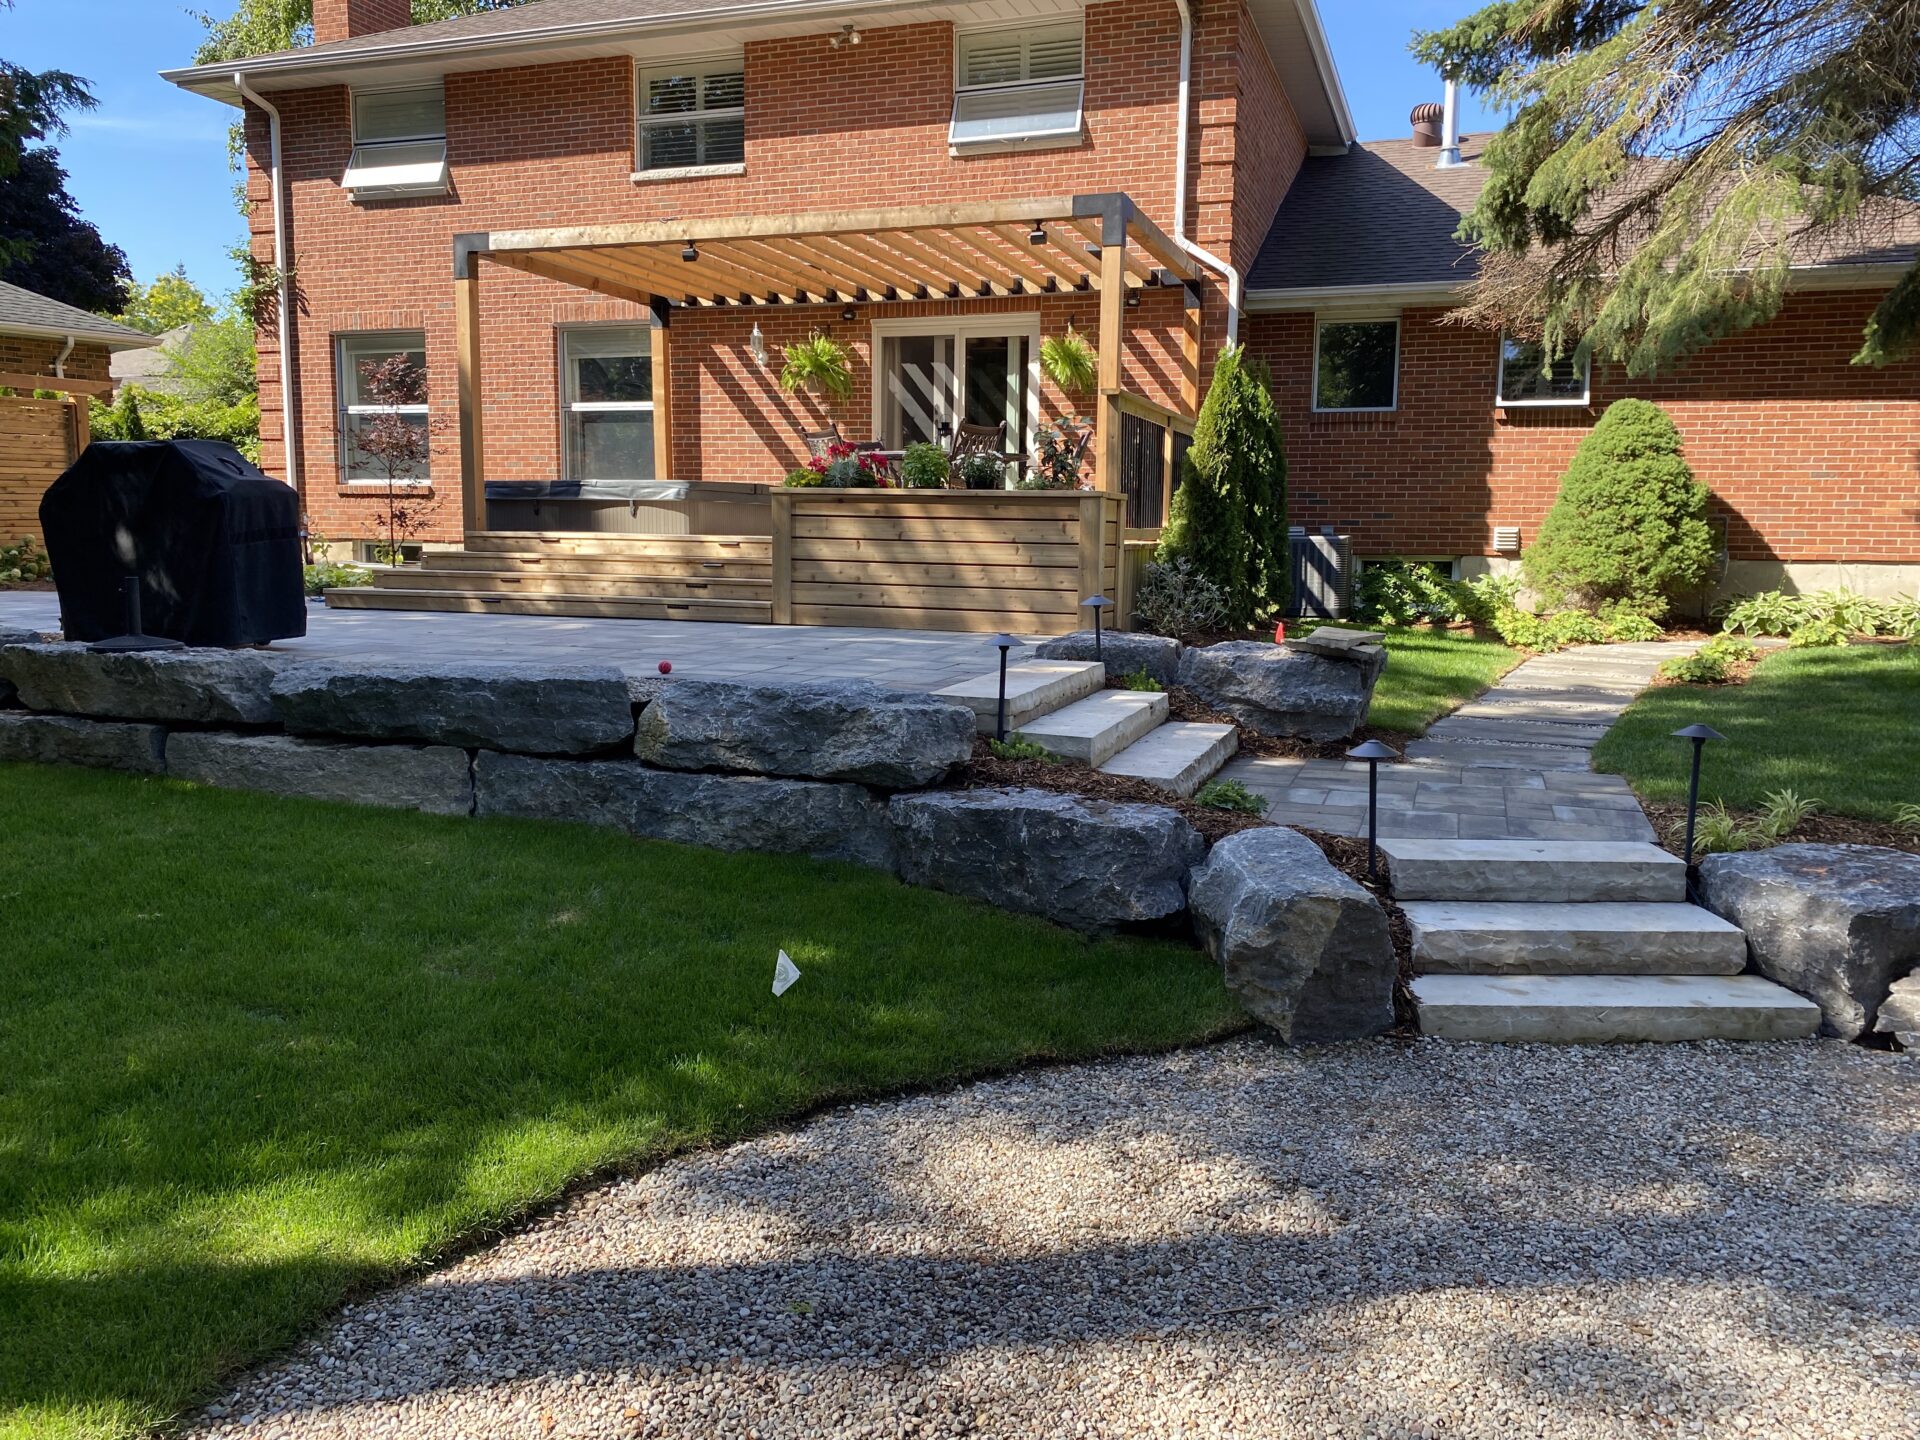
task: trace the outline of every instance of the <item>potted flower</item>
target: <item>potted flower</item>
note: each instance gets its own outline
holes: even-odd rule
[[[906,446],[898,468],[901,483],[904,488],[924,489],[945,488],[949,477],[950,461],[945,450],[939,445],[928,442],[917,442]]]
[[[1098,357],[1094,347],[1070,325],[1063,335],[1048,337],[1042,342],[1040,360],[1042,371],[1061,389],[1071,394],[1085,394],[1092,391],[1097,381]]]
[[[889,488],[891,484],[886,461],[876,454],[846,442],[839,442],[829,446],[826,455],[811,457],[804,467],[788,473],[783,484],[789,488],[817,487],[836,488]]]
[[[1016,482],[1018,488],[1030,490],[1067,490],[1081,488],[1090,427],[1081,417],[1074,416],[1058,425],[1043,424],[1035,431],[1034,462]]]
[[[853,393],[851,353],[846,345],[823,332],[815,331],[809,337],[786,347],[783,352],[783,366],[779,377],[782,387],[793,393],[807,392],[817,397],[832,400],[844,400]]]

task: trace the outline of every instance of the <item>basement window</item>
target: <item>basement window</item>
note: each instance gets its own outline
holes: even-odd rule
[[[1043,27],[962,32],[956,38],[955,96],[949,143],[956,148],[1079,137],[1082,127],[1083,77],[1083,29],[1076,23]]]
[[[1321,320],[1316,327],[1313,409],[1317,412],[1382,412],[1396,409],[1399,326],[1398,318],[1364,319]]]
[[[1529,406],[1586,406],[1590,399],[1590,362],[1569,356],[1549,360],[1538,342],[1516,340],[1503,335],[1497,403],[1504,407]]]
[[[637,172],[680,171],[732,173],[715,167],[736,167],[744,163],[744,71],[738,56],[716,60],[684,62],[675,66],[642,70],[638,74]]]
[[[352,97],[354,148],[342,183],[356,201],[404,198],[447,194],[450,188],[443,86],[437,84],[399,89],[355,91]]]

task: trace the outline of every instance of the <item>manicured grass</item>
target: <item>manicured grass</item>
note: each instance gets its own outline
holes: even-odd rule
[[[1646,691],[1603,739],[1595,751],[1595,769],[1623,775],[1649,801],[1685,801],[1690,747],[1671,732],[1703,721],[1728,737],[1727,743],[1708,743],[1703,756],[1702,796],[1737,810],[1759,809],[1767,792],[1789,789],[1820,802],[1827,814],[1891,821],[1897,804],[1920,803],[1920,644],[1774,652],[1763,659],[1747,684],[1732,686],[1664,686]]]
[[[648,844],[572,826],[434,818],[235,794],[101,773],[0,765],[0,889],[8,922],[0,1071],[0,1436],[121,1434],[159,1421],[210,1389],[220,1375],[293,1340],[349,1294],[513,1217],[583,1175],[746,1134],[835,1099],[952,1080],[1036,1060],[1175,1046],[1239,1028],[1215,969],[1197,952],[1169,941],[1085,941],[1060,930],[842,866]],[[780,1000],[769,994],[776,949],[785,947],[804,975]]]
[[[1373,727],[1415,735],[1435,720],[1472,698],[1526,658],[1526,653],[1509,647],[1496,639],[1478,637],[1469,633],[1414,628],[1386,630],[1389,663],[1375,692],[1368,718]]]

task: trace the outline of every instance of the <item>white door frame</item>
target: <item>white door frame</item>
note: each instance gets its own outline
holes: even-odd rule
[[[876,438],[883,435],[888,390],[880,368],[884,337],[941,335],[954,338],[956,403],[963,405],[966,389],[964,340],[972,336],[1004,336],[1023,339],[1027,373],[1025,422],[1029,447],[1040,422],[1039,396],[1041,381],[1039,358],[1041,319],[1038,310],[986,314],[935,316],[912,318],[875,318],[871,325],[870,350],[872,368],[871,432]],[[1019,437],[1010,437],[1017,449]]]

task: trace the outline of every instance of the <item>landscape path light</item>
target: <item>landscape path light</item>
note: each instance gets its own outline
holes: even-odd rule
[[[1104,610],[1114,603],[1103,595],[1095,595],[1080,602],[1082,608],[1089,608],[1093,611],[1096,658],[1104,660],[1102,618]]]
[[[1368,860],[1367,871],[1370,881],[1377,876],[1378,763],[1383,760],[1399,760],[1399,753],[1381,741],[1369,739],[1345,753],[1348,759],[1367,761],[1369,768],[1368,822]]]
[[[1006,740],[1006,693],[1008,654],[1010,649],[1022,643],[1016,637],[1003,633],[996,636],[993,642],[999,652],[999,672],[995,738],[1002,743]]]
[[[1672,732],[1674,738],[1684,738],[1691,742],[1692,750],[1683,860],[1690,868],[1693,863],[1693,852],[1703,753],[1705,743],[1710,740],[1721,741],[1728,738],[1708,725],[1697,723]]]

